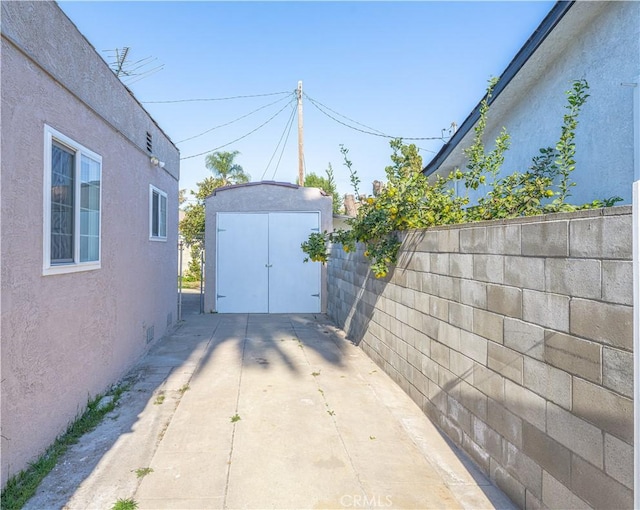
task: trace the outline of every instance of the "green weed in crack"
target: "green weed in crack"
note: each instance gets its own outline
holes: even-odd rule
[[[151,473],[155,470],[149,467],[145,467],[143,468],[139,468],[135,470],[135,471],[137,478],[142,478]]]
[[[138,508],[138,504],[135,500],[131,498],[123,499],[121,498],[116,501],[111,510],[135,510]]]
[[[108,393],[98,395],[88,401],[85,411],[69,424],[66,431],[60,435],[38,460],[33,463],[26,469],[11,477],[0,495],[1,509],[20,509],[35,493],[39,485],[44,478],[55,466],[61,456],[65,454],[69,447],[77,443],[83,435],[94,429],[103,419],[109,413],[115,409],[122,395],[131,388],[131,381],[126,381],[121,384],[113,387]],[[106,397],[112,398],[105,404],[100,402]]]

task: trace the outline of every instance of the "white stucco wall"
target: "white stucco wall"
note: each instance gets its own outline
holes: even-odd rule
[[[88,398],[102,392],[126,372],[147,349],[147,328],[152,327],[157,341],[176,320],[177,222],[179,155],[177,149],[108,68],[105,63],[54,2],[2,2],[2,69],[1,306],[1,484],[37,458],[84,408]],[[102,157],[101,268],[89,271],[43,276],[44,126],[49,126]],[[167,241],[149,241],[149,188],[151,184],[168,194]],[[165,170],[151,165],[146,147],[146,131],[152,133],[155,154],[166,163]]]
[[[300,187],[296,185],[267,181],[223,188],[221,188],[205,200],[205,245],[206,249],[205,264],[205,298],[204,305],[206,311],[215,310],[216,238],[217,227],[216,220],[216,212],[277,212],[300,211],[320,211],[321,231],[333,231],[332,198],[323,194],[319,188]],[[321,311],[326,312],[327,297],[326,288],[327,283],[326,266],[322,266],[321,273]],[[304,258],[304,253],[300,249],[300,257]]]
[[[488,150],[493,149],[493,143],[503,126],[511,136],[511,148],[507,151],[502,174],[527,170],[540,148],[556,145],[565,113],[566,95],[573,81],[584,78],[590,84],[589,97],[579,117],[576,140],[576,169],[571,177],[578,183],[572,190],[571,202],[576,204],[616,196],[622,197],[624,205],[631,203],[634,166],[633,87],[629,86],[640,73],[640,2],[583,2],[575,3],[552,32],[491,106],[484,140]],[[464,168],[467,163],[462,150],[471,146],[474,133],[472,129],[439,168],[438,173],[445,174],[457,167]]]

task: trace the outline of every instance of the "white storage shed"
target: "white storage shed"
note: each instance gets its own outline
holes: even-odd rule
[[[218,188],[206,199],[205,266],[205,312],[227,313],[324,313],[326,309],[326,267],[316,262],[303,262],[305,256],[300,247],[312,232],[332,231],[332,198],[319,189],[302,187],[288,183],[263,181]]]

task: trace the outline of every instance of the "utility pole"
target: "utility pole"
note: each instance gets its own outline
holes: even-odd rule
[[[304,164],[303,129],[303,118],[302,95],[302,81],[299,80],[297,90],[298,124],[298,157],[299,161],[298,176],[299,185],[304,187]]]

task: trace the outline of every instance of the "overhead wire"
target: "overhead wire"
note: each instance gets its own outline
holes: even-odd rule
[[[184,157],[180,158],[181,161],[189,159],[203,155],[208,153],[213,152],[232,144],[245,138],[249,136],[257,131],[269,123],[274,119],[285,109],[296,100],[292,99],[279,110],[271,117],[266,121],[251,131],[240,137],[227,143],[214,148],[199,153]]]
[[[275,177],[284,153],[284,150],[288,141],[289,136],[293,125],[294,115],[291,116],[289,127],[285,141],[282,147],[280,155],[272,176],[272,180],[275,180]],[[295,113],[295,108],[293,110]]]
[[[314,107],[329,118],[342,125],[349,128],[363,133],[386,138],[393,139],[399,138],[403,140],[413,140],[417,141],[422,140],[439,140],[444,141],[442,136],[432,137],[403,137],[387,135],[381,132],[375,132],[378,130],[367,131],[348,124],[336,118],[328,113],[320,106],[322,104],[305,94],[306,97]],[[348,117],[338,114],[347,119]],[[358,124],[362,125],[362,124],[352,121]],[[372,128],[367,128],[371,130]]]
[[[183,143],[190,140],[197,138],[217,129],[227,126],[245,118],[261,110],[278,103],[288,98],[286,96],[266,105],[264,105],[254,110],[231,121],[213,127],[196,135],[186,138],[175,143],[178,144]],[[293,92],[290,94],[293,95]]]
[[[194,102],[198,102],[219,101],[240,99],[247,98],[263,97],[268,96],[278,95],[291,94],[291,91],[283,91],[281,92],[277,92],[260,94],[246,95],[242,95],[226,97],[214,98],[203,98],[183,99],[173,100],[151,101],[142,101],[141,104],[166,104],[173,103]]]
[[[391,139],[398,139],[416,141],[423,140],[439,140],[445,142],[444,135],[433,137],[404,137],[392,136],[348,117],[340,113],[303,92],[303,94],[316,109],[332,120],[350,129],[366,134]],[[232,141],[209,150],[180,158],[185,160],[200,156],[223,148],[247,137],[259,130],[274,119],[285,109],[297,99],[295,92],[286,91],[261,94],[243,95],[215,98],[180,99],[176,100],[152,101],[141,102],[145,104],[159,104],[229,100],[279,95],[294,96],[287,104],[266,121],[246,134]],[[176,142],[178,144],[197,138],[217,129],[227,126],[252,115],[288,98],[284,97],[258,108],[231,121],[215,126],[195,135]],[[273,175],[277,172],[293,123],[295,108],[292,112],[278,143],[266,167],[262,177],[266,174],[276,154],[286,131],[286,138]],[[332,112],[353,124],[348,124],[327,112]],[[434,153],[435,151],[418,147],[418,149]],[[366,129],[357,128],[353,123]]]
[[[293,123],[295,112],[295,108],[292,107],[291,113],[285,124],[284,129],[276,146],[270,159],[267,164],[263,173],[260,180],[263,180],[277,152],[284,137],[288,130],[290,131],[290,127]],[[275,178],[275,171],[274,176]],[[288,134],[287,137],[288,140]],[[286,140],[285,143],[286,146]]]
[[[385,134],[381,131],[361,123],[344,115],[343,115],[336,111],[325,105],[319,101],[315,100],[310,97],[303,91],[303,95],[308,99],[313,102],[314,101],[318,104],[337,115],[346,119],[352,122],[382,135]]]

